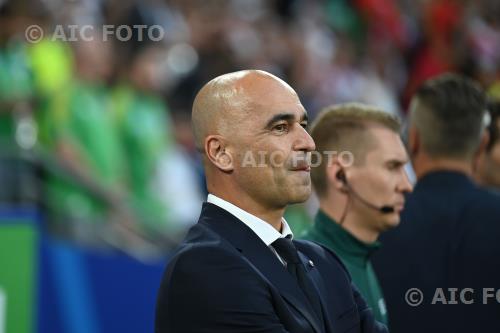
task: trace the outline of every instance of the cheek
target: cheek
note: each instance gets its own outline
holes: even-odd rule
[[[275,185],[285,185],[289,183],[289,177],[288,170],[291,163],[289,159],[290,154],[283,147],[283,145],[279,145],[274,142],[267,142],[263,145],[262,142],[248,142],[237,147],[238,153],[235,157],[235,170],[242,178],[246,178],[245,182],[252,182],[260,184],[260,186],[269,187]]]
[[[269,154],[265,153],[262,151],[247,151],[246,153],[238,156],[235,160],[235,172],[240,182],[244,183],[257,185],[261,187],[271,185],[270,183],[274,181],[276,171],[271,165],[269,158]]]
[[[383,169],[379,169],[375,170],[372,170],[368,176],[370,180],[371,181],[367,182],[366,187],[370,188],[374,191],[379,192],[384,192],[388,190],[392,185],[394,181],[388,171]]]
[[[286,166],[287,162],[288,154],[286,149],[283,149],[283,147],[277,144],[271,142],[261,147],[260,148],[259,152],[261,155],[261,159],[265,161],[266,166],[273,168],[282,168]]]
[[[268,163],[272,168],[279,169],[284,168],[286,165],[287,158],[285,153],[282,151],[278,150],[274,150],[269,154]]]
[[[491,151],[490,154],[492,160],[496,165],[500,166],[500,142],[496,144]]]
[[[260,139],[256,141],[250,138],[246,138],[245,140],[238,143],[237,146],[235,143],[235,149],[238,153],[236,158],[245,159],[243,158],[250,159],[250,154],[258,163],[263,164],[269,165],[272,163],[277,164],[281,163],[286,160],[287,155],[286,152],[287,150],[281,145],[275,142],[273,142],[273,138],[265,140]],[[234,134],[236,137],[237,133]]]
[[[374,170],[370,172],[366,179],[362,188],[366,194],[366,196],[372,198],[374,202],[391,200],[391,197],[394,193],[394,189],[396,188],[397,178],[395,175],[391,175],[389,171],[380,169],[376,171]]]

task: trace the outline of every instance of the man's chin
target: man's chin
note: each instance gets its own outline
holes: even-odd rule
[[[301,189],[289,194],[289,204],[293,204],[302,203],[308,200],[311,194],[311,188],[309,187],[307,188]]]
[[[385,221],[385,227],[386,230],[390,230],[390,229],[398,227],[400,223],[400,219],[399,216],[397,217],[392,217],[389,219]]]

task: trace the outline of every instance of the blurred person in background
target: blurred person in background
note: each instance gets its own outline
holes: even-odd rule
[[[500,72],[500,2],[493,0],[481,0],[474,3],[474,7],[469,4],[469,17],[466,23],[467,31],[467,37],[470,47],[470,57],[469,61],[473,66],[475,78],[485,87],[489,87],[493,88],[499,82]],[[496,97],[500,98],[500,94]]]
[[[36,142],[36,127],[32,112],[35,106],[36,91],[31,69],[30,47],[19,37],[23,35],[26,25],[40,22],[29,18],[24,13],[22,4],[11,2],[0,2],[0,184],[0,201],[3,206],[21,202],[36,204],[40,189],[37,187],[36,168],[33,164],[25,160],[21,160],[20,156],[31,156],[31,151]]]
[[[34,86],[32,77],[28,47],[19,41],[3,38],[0,34],[0,130],[0,140],[11,140],[14,136],[13,111],[13,107],[16,103],[23,102],[31,102],[34,95]],[[0,29],[7,29],[6,24],[1,24]],[[0,19],[4,19],[1,15]]]
[[[167,107],[157,92],[157,84],[155,80],[158,70],[158,62],[163,53],[163,48],[152,45],[145,45],[130,51],[130,54],[123,56],[127,60],[122,60],[117,82],[113,89],[113,118],[121,141],[126,152],[126,168],[128,185],[132,195],[134,208],[140,212],[142,216],[147,217],[145,227],[156,229],[166,229],[172,221],[168,220],[170,205],[163,203],[154,191],[155,181],[154,177],[158,170],[161,156],[172,148],[173,143],[170,128],[170,121]]]
[[[500,101],[491,101],[488,106],[488,110],[490,117],[490,123],[488,127],[489,140],[485,150],[481,152],[478,158],[474,176],[478,183],[483,186],[487,187],[498,194],[500,194]]]
[[[312,125],[310,133],[316,144],[317,151],[324,157],[323,152],[350,152],[353,159],[350,165],[339,156],[337,160],[322,159],[319,166],[312,168],[311,175],[314,188],[321,204],[313,224],[301,238],[319,243],[331,249],[342,259],[352,277],[353,281],[372,309],[377,320],[387,324],[388,317],[382,292],[370,260],[371,256],[380,246],[378,240],[379,234],[399,224],[399,215],[404,205],[404,195],[413,189],[405,173],[404,166],[409,160],[400,136],[400,124],[397,118],[372,106],[354,103],[330,106],[322,111]]]
[[[485,288],[497,289],[500,285],[500,267],[497,263],[500,253],[498,238],[500,231],[500,204],[499,197],[477,186],[472,180],[474,162],[485,146],[487,139],[484,122],[487,105],[485,92],[472,80],[458,75],[447,74],[423,83],[411,101],[408,149],[418,181],[412,194],[408,196],[406,206],[401,216],[401,226],[381,235],[381,242],[385,245],[373,257],[374,266],[381,283],[391,317],[390,330],[395,333],[402,332],[471,332],[475,331],[496,332],[500,330],[499,303],[491,299],[485,303]],[[469,287],[467,296],[453,298],[453,290],[461,292]]]
[[[456,0],[435,0],[437,1],[420,2],[420,17],[416,16],[421,26],[421,30],[418,42],[409,60],[407,85],[403,97],[403,101],[406,106],[418,87],[426,80],[446,72],[455,71],[459,71],[464,51],[468,49],[465,42],[464,23],[466,19],[465,12],[465,5]]]
[[[170,260],[159,291],[156,313],[156,333],[238,332],[323,333],[348,331],[357,332],[386,332],[385,326],[377,323],[362,297],[351,282],[348,274],[338,258],[326,248],[309,242],[292,240],[293,234],[283,216],[286,205],[305,201],[311,193],[309,156],[315,145],[306,130],[307,114],[294,90],[282,80],[264,71],[250,70],[225,74],[210,81],[200,90],[193,104],[192,121],[197,148],[203,155],[209,193],[207,200],[203,205],[199,221],[190,231]],[[255,160],[262,152],[265,158],[256,164]]]
[[[176,234],[195,222],[198,217],[197,213],[202,201],[194,170],[189,160],[175,141],[170,110],[162,96],[163,90],[162,86],[168,74],[165,69],[170,45],[165,40],[156,41],[145,38],[141,41],[137,38],[132,38],[132,42],[126,43],[115,41],[116,52],[123,55],[119,60],[113,96],[114,118],[126,153],[126,161],[129,183],[135,209],[139,211],[147,228],[166,234]],[[156,16],[167,9],[160,5],[135,4],[121,23],[130,26],[141,25],[150,27],[162,23],[154,21]]]
[[[132,190],[139,202],[142,211],[148,214],[158,212],[157,223],[165,228],[163,232],[177,232],[194,223],[198,216],[196,212],[201,205],[202,200],[196,179],[196,175],[190,161],[179,144],[175,142],[174,131],[169,107],[161,96],[161,80],[162,68],[166,54],[166,49],[160,45],[151,44],[137,50],[128,69],[127,78],[116,90],[117,119],[121,124],[123,139],[128,151],[128,163],[130,174]]]
[[[103,222],[113,210],[125,210],[126,192],[127,188],[123,148],[112,115],[110,92],[106,85],[112,73],[111,48],[109,44],[102,41],[97,32],[90,41],[77,41],[71,44],[72,56],[67,62],[74,76],[52,91],[47,91],[38,117],[41,128],[41,145],[54,153],[67,170],[90,187],[101,193],[102,197],[98,198],[87,189],[71,182],[58,174],[49,174],[45,188],[49,208],[57,220],[68,218],[93,223]],[[35,48],[33,53],[36,61],[42,60],[43,55],[52,60],[58,57],[65,59],[58,50],[58,43],[49,42],[42,48]],[[43,64],[36,63],[39,70],[34,73],[44,73]]]

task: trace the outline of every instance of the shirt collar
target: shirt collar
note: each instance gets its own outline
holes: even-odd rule
[[[229,202],[212,194],[208,194],[207,201],[208,202],[218,206],[233,215],[240,220],[252,230],[256,233],[259,238],[269,247],[273,242],[279,238],[286,237],[293,238],[293,234],[288,224],[284,218],[282,218],[282,233],[279,232],[267,222],[251,214]]]
[[[356,257],[362,263],[366,263],[375,251],[380,248],[381,244],[378,240],[372,243],[365,243],[356,238],[356,237],[346,230],[321,210],[319,210],[315,218],[314,228],[316,228],[319,233],[326,235],[329,241],[335,244],[335,248],[343,253],[347,254],[352,257],[356,261]]]

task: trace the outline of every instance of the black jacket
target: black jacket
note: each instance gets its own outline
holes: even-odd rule
[[[156,315],[156,333],[163,333],[252,333],[308,333],[387,332],[384,326],[375,322],[371,311],[351,282],[348,273],[335,255],[325,248],[307,241],[294,241],[307,272],[317,290],[322,306],[324,322],[319,321],[320,317],[309,304],[293,278],[275,255],[255,233],[242,222],[226,211],[213,204],[204,203],[199,221],[189,232],[186,238],[169,263],[159,291]]]
[[[414,190],[408,197],[406,206],[402,214],[400,226],[382,235],[381,239],[382,247],[373,257],[373,263],[381,284],[386,301],[389,317],[389,326],[391,333],[434,332],[500,332],[500,291],[497,299],[490,294],[500,289],[500,198],[490,192],[475,185],[466,175],[454,172],[441,171],[426,175],[417,184]],[[417,287],[423,297],[421,304],[416,305],[419,300],[418,290],[412,289]]]

